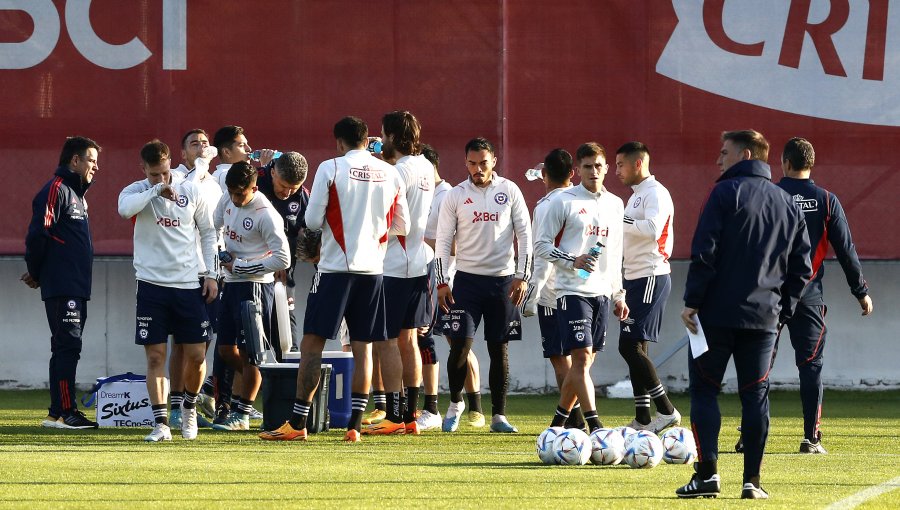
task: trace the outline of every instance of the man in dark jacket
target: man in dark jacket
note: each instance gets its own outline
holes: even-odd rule
[[[84,196],[98,167],[97,162],[100,147],[95,141],[83,137],[70,137],[64,144],[55,176],[37,194],[32,203],[33,215],[27,234],[25,256],[27,271],[20,279],[31,288],[40,288],[51,333],[51,356],[49,366],[51,402],[47,418],[42,421],[41,426],[52,428],[78,429],[97,428],[97,423],[89,420],[77,409],[75,390],[76,369],[82,346],[82,335],[87,314],[87,305],[91,292],[93,249],[86,202]]]
[[[782,155],[782,167],[784,178],[777,184],[789,194],[804,213],[812,249],[811,256],[813,278],[804,291],[793,316],[787,323],[799,373],[801,398],[804,421],[804,437],[800,445],[800,453],[821,454],[827,453],[820,443],[819,419],[821,414],[823,387],[821,378],[822,358],[826,335],[825,317],[827,310],[824,301],[822,282],[824,274],[823,262],[830,243],[843,270],[852,295],[858,300],[864,317],[872,312],[873,306],[844,211],[836,195],[816,185],[809,177],[815,161],[815,152],[810,142],[801,138],[793,138],[786,143]]]
[[[803,215],[790,196],[771,182],[770,168],[766,163],[769,145],[760,133],[749,130],[722,133],[723,143],[718,162],[723,172],[704,205],[693,239],[691,260],[684,297],[686,305],[681,317],[691,333],[705,332],[706,348],[691,347],[689,357],[691,420],[698,449],[696,472],[690,482],[675,492],[680,497],[715,497],[720,492],[720,480],[717,472],[718,438],[721,421],[717,398],[729,359],[733,354],[742,409],[742,423],[745,453],[742,498],[756,499],[769,497],[760,485],[760,471],[769,425],[768,378],[778,327],[790,317],[812,272],[809,257],[810,244]]]

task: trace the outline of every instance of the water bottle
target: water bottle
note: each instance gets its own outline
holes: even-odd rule
[[[542,170],[544,166],[544,163],[540,163],[532,168],[527,169],[525,172],[525,176],[528,181],[542,180]]]
[[[367,149],[370,153],[377,154],[381,154],[383,145],[382,141],[375,137],[370,137],[368,140]]]
[[[254,150],[249,156],[251,161],[259,161],[260,157],[260,150]],[[283,153],[281,151],[275,150],[273,156],[273,160],[277,159],[282,156]]]
[[[601,242],[598,241],[595,246],[593,246],[587,254],[595,258],[601,254],[604,246]],[[578,274],[581,279],[587,279],[590,277],[591,273],[582,268],[578,270]]]

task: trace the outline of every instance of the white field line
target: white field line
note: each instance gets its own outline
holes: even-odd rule
[[[866,501],[893,490],[900,488],[900,476],[877,485],[871,486],[851,496],[833,503],[825,508],[827,510],[845,510],[854,508]]]

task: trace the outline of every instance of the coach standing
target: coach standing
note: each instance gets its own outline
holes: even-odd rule
[[[97,428],[97,423],[89,420],[77,409],[75,391],[76,370],[82,346],[82,336],[91,290],[93,251],[85,194],[98,167],[97,163],[100,146],[92,140],[82,137],[70,137],[65,141],[54,177],[41,189],[32,202],[33,216],[27,233],[25,258],[28,270],[20,279],[31,288],[40,288],[51,333],[51,356],[49,364],[49,380],[51,403],[47,418],[41,422],[42,427],[73,429]]]
[[[696,353],[693,345],[689,355],[691,421],[698,448],[696,472],[689,483],[675,491],[679,497],[716,497],[721,489],[717,472],[718,440],[721,418],[717,398],[729,359],[733,354],[742,408],[742,428],[745,445],[742,499],[763,499],[769,496],[760,486],[760,470],[769,426],[768,377],[776,340],[777,327],[790,317],[811,274],[809,256],[810,244],[803,215],[790,196],[771,182],[771,172],[767,163],[769,144],[759,132],[748,130],[722,133],[723,143],[718,160],[722,173],[703,207],[692,242],[691,262],[687,278],[682,319],[692,333],[698,333],[698,317],[706,336],[708,350]]]

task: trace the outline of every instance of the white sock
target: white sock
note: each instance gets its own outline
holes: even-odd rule
[[[446,418],[453,418],[457,416],[461,415],[465,408],[465,402],[461,401],[457,403],[452,402],[449,404],[448,409],[446,414]]]

